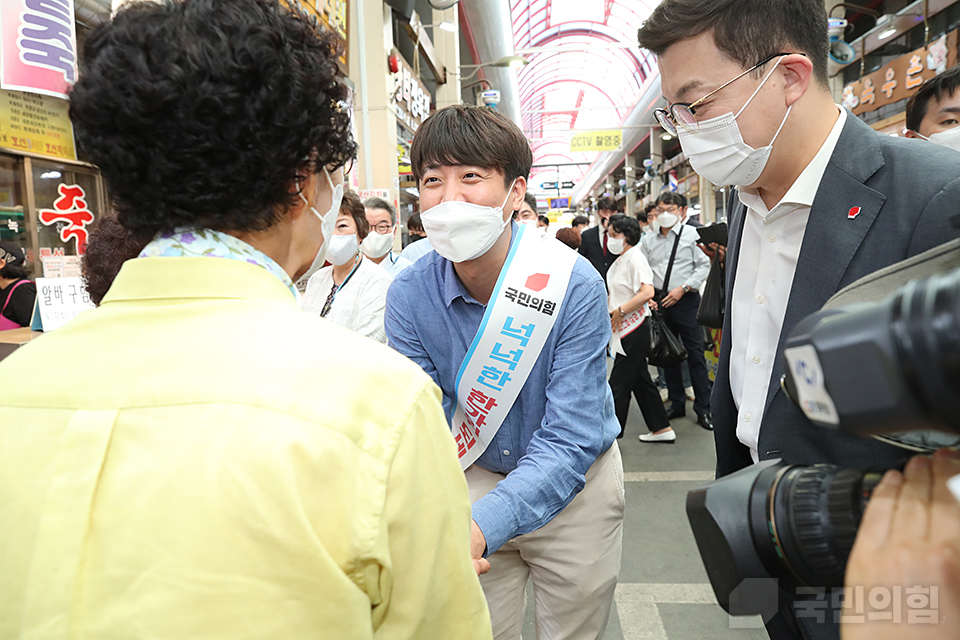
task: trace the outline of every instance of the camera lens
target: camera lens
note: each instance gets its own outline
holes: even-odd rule
[[[809,467],[786,467],[778,473],[767,494],[767,509],[765,524],[776,557],[768,559],[786,568],[799,585],[812,586],[842,586],[845,567],[866,505],[882,474],[834,467],[826,464]]]

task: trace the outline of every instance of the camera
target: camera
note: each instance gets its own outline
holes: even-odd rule
[[[825,308],[801,321],[788,337],[784,351],[787,367],[781,385],[788,396],[816,425],[866,437],[876,437],[916,452],[927,452],[942,446],[956,446],[960,428],[960,242],[956,241],[927,253],[952,256],[950,270],[908,282],[905,277],[923,267],[923,261],[911,260],[911,272],[891,268],[887,281],[907,282],[883,299]],[[886,469],[843,469],[833,465],[796,466],[776,459],[756,464],[688,493],[686,508],[695,539],[719,604],[731,615],[765,615],[776,611],[779,596],[805,592],[801,589],[842,587],[847,562],[865,507]]]
[[[500,91],[491,89],[480,92],[479,97],[479,104],[485,106],[496,108],[500,102],[501,96]]]

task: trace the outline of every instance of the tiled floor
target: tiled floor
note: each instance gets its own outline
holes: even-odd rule
[[[633,402],[625,437],[619,441],[624,465],[627,505],[625,514],[622,565],[615,603],[605,637],[609,640],[765,640],[767,636],[758,618],[730,618],[716,603],[686,518],[685,500],[687,491],[712,480],[715,461],[713,436],[695,424],[691,403],[687,405],[687,417],[672,421],[678,436],[676,444],[648,444],[639,442],[636,436],[647,431],[639,410]],[[535,640],[532,590],[528,584],[528,602],[523,639]]]

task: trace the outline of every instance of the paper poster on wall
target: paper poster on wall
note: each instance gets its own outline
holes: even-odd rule
[[[66,99],[77,78],[77,41],[74,17],[74,0],[3,0],[0,6],[0,88],[12,90],[32,92]]]
[[[0,146],[68,160],[77,160],[73,128],[69,116],[69,101],[33,93],[0,90]]]
[[[62,326],[83,312],[95,307],[84,286],[81,278],[77,277],[67,278],[36,278],[37,298],[31,329],[39,331],[51,331]]]

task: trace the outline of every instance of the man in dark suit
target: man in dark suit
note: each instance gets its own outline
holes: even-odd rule
[[[581,237],[582,242],[579,251],[597,270],[606,283],[606,275],[609,268],[619,256],[609,251],[607,247],[607,224],[610,216],[618,212],[617,201],[611,197],[603,197],[598,200],[597,205],[600,222],[598,226],[590,228],[582,232]]]
[[[639,44],[657,55],[662,91],[670,106],[656,114],[664,128],[675,132],[694,170],[715,184],[740,186],[739,204],[730,219],[725,327],[711,405],[715,428],[718,477],[762,460],[778,457],[795,464],[831,463],[851,467],[892,465],[904,459],[906,453],[887,445],[814,427],[779,389],[785,339],[802,318],[820,308],[833,293],[856,279],[953,238],[949,218],[957,212],[960,199],[960,167],[953,152],[933,145],[881,135],[834,103],[827,84],[827,21],[823,2],[815,0],[664,0],[639,30]],[[839,637],[833,609],[800,609],[785,605],[766,625],[772,638],[801,638],[800,626],[811,639]]]

